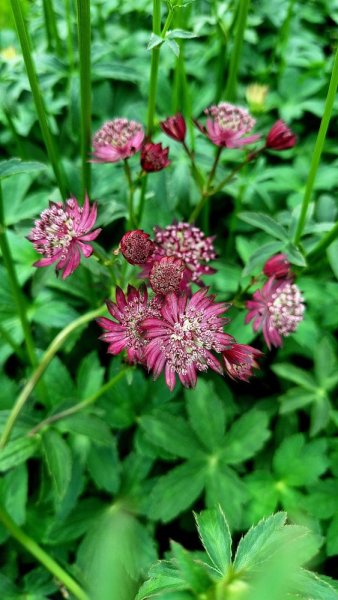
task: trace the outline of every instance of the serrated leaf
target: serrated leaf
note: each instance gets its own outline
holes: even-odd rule
[[[263,230],[272,236],[276,238],[285,242],[289,242],[289,237],[287,231],[275,220],[271,217],[263,213],[247,212],[242,212],[238,215],[240,219],[253,226]]]
[[[186,582],[189,589],[199,594],[205,592],[210,586],[210,579],[207,574],[201,563],[194,560],[193,556],[179,544],[175,542],[171,542],[171,550],[180,574],[182,578]]]
[[[38,439],[25,437],[9,442],[4,448],[0,450],[0,472],[4,472],[13,467],[16,467],[21,464],[34,455],[39,445]]]
[[[181,29],[176,29],[169,31],[166,35],[166,37],[170,39],[176,39],[174,38],[181,39],[190,39],[198,37],[197,35],[191,32]]]
[[[139,423],[149,441],[159,446],[174,456],[184,458],[189,458],[201,453],[201,447],[199,442],[194,433],[188,425],[186,421],[180,417],[173,416],[167,413],[163,413],[162,417],[155,417],[148,415],[144,415],[139,419]]]
[[[265,519],[262,519],[257,525],[252,527],[244,537],[240,540],[234,560],[234,566],[237,571],[242,570],[248,571],[254,568],[257,563],[268,556],[274,540],[274,536],[278,531],[282,529],[285,524],[287,516],[286,513],[280,512]]]
[[[23,161],[17,158],[13,158],[5,161],[0,161],[0,179],[12,176],[21,173],[26,173],[39,170],[46,169],[46,165],[42,163],[30,161]]]
[[[217,397],[215,389],[212,384],[201,379],[198,383],[195,389],[185,393],[189,420],[194,431],[205,448],[211,450],[221,446],[224,440],[225,418],[225,414],[224,407],[220,399]]]
[[[252,457],[260,450],[270,435],[268,428],[268,417],[266,413],[253,409],[235,421],[225,436],[222,452],[223,459],[229,464],[236,464]]]
[[[329,465],[327,454],[327,446],[326,441],[322,439],[307,443],[306,444],[304,434],[298,433],[284,439],[274,456],[273,461],[274,468],[281,479],[291,486],[311,485],[317,481],[318,477],[326,471]]]
[[[214,463],[211,456],[206,482],[206,504],[209,509],[219,505],[223,511],[227,520],[232,528],[240,529],[244,503],[248,498],[246,487],[234,470],[228,467],[220,461]]]
[[[290,243],[288,243],[285,247],[285,251],[291,264],[294,264],[301,267],[306,267],[307,263],[306,259],[303,255],[298,249],[297,247]]]
[[[57,503],[64,497],[71,478],[72,462],[71,452],[67,444],[57,432],[53,430],[47,430],[42,437],[42,446],[48,470],[51,477],[56,494]]]
[[[16,524],[21,525],[25,523],[26,515],[26,507],[28,487],[27,465],[21,464],[2,477],[0,481],[0,504],[4,506]]]
[[[200,537],[204,547],[212,562],[217,570],[222,576],[226,575],[228,568],[231,563],[231,549],[232,541],[229,526],[223,512],[220,507],[217,509],[204,511],[195,516],[196,521]]]
[[[112,442],[112,436],[108,425],[100,418],[94,415],[84,414],[79,413],[77,414],[71,415],[59,421],[56,426],[61,431],[79,434],[87,437],[97,443],[102,445],[109,446]]]
[[[110,493],[115,493],[117,492],[120,480],[120,467],[118,459],[118,455],[115,441],[112,438],[110,446],[103,446],[95,444],[92,444],[89,452],[87,464],[90,475],[99,490],[104,490]]]
[[[77,386],[79,393],[79,397],[83,399],[89,397],[99,390],[103,383],[104,373],[104,369],[101,365],[96,352],[95,351],[86,355],[81,362],[77,374]]]
[[[289,390],[278,398],[281,403],[280,414],[285,414],[289,413],[313,403],[317,397],[315,392],[310,392],[299,387],[297,387]]]
[[[272,365],[271,369],[279,376],[298,385],[311,392],[316,391],[317,385],[312,375],[305,371],[289,363],[279,363]]]

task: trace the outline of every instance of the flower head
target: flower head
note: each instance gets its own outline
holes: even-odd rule
[[[253,319],[253,327],[254,331],[262,330],[266,342],[269,348],[272,346],[278,347],[282,345],[282,337],[287,337],[296,330],[299,324],[303,319],[303,314],[305,309],[302,295],[297,285],[290,280],[277,280],[272,276],[265,284],[262,289],[254,292],[252,300],[247,301],[246,305],[249,311],[245,320],[246,324]]]
[[[186,125],[185,120],[181,113],[178,113],[173,116],[169,117],[165,121],[160,122],[160,126],[163,132],[170,137],[175,140],[182,143],[184,142],[186,133]]]
[[[57,261],[56,270],[63,270],[62,278],[64,279],[73,273],[80,263],[81,253],[87,258],[92,254],[93,249],[87,242],[94,241],[102,229],[91,230],[95,223],[97,214],[97,208],[95,203],[90,207],[89,200],[86,195],[84,206],[80,206],[74,197],[66,200],[65,204],[58,202],[50,202],[49,207],[42,212],[39,219],[35,221],[35,225],[28,237],[33,244],[36,251],[45,257],[33,264],[38,267],[49,266]]]
[[[155,318],[160,316],[159,308],[161,303],[160,299],[156,297],[149,301],[146,288],[143,284],[139,289],[129,286],[127,292],[126,297],[120,287],[116,287],[116,304],[111,301],[107,301],[107,308],[114,320],[103,317],[97,319],[97,323],[106,331],[99,338],[109,343],[108,352],[114,355],[119,354],[122,350],[126,350],[129,363],[144,362],[144,353],[147,343],[140,325],[145,318]]]
[[[171,292],[179,291],[180,288],[185,267],[183,261],[172,256],[173,257],[163,257],[153,262],[150,272],[149,279],[151,287],[155,293],[165,295]]]
[[[95,134],[93,140],[94,154],[95,162],[116,162],[130,157],[140,150],[144,137],[144,132],[141,124],[135,121],[124,118],[116,118],[111,121],[106,122]]]
[[[285,150],[293,147],[296,143],[296,136],[287,126],[282,120],[278,120],[272,127],[267,136],[266,141],[266,148],[274,150],[279,151]]]
[[[269,89],[267,85],[262,85],[257,83],[253,83],[248,86],[245,91],[246,99],[248,103],[251,110],[256,113],[260,112],[264,112],[265,108],[265,102],[267,94]]]
[[[232,379],[237,380],[248,381],[253,374],[253,368],[259,368],[256,358],[257,359],[262,356],[262,352],[248,345],[243,345],[235,343],[230,347],[222,352],[225,370]]]
[[[206,122],[206,126],[201,125],[197,120],[195,123],[202,133],[208,137],[215,145],[230,148],[236,148],[254,142],[261,136],[257,134],[246,137],[243,136],[251,131],[255,124],[255,120],[246,110],[225,102],[221,102],[208,108],[204,111],[208,118]]]
[[[268,277],[275,277],[276,279],[285,278],[291,279],[292,276],[291,271],[290,264],[286,255],[281,253],[274,256],[267,260],[263,268],[264,274]]]
[[[168,159],[169,148],[162,148],[162,144],[160,143],[155,144],[151,142],[147,142],[142,146],[141,153],[141,165],[142,169],[146,172],[156,172],[162,170],[167,167],[171,163]]]
[[[120,249],[125,259],[132,265],[140,265],[146,263],[153,252],[154,248],[154,243],[150,239],[149,235],[142,230],[134,230],[126,232],[120,241]]]
[[[208,289],[198,290],[189,300],[187,294],[169,293],[164,299],[160,317],[146,318],[143,322],[142,326],[146,338],[149,342],[145,351],[145,357],[148,368],[152,370],[156,379],[164,369],[166,384],[172,391],[176,383],[176,373],[185,387],[195,387],[198,371],[206,371],[209,367],[222,375],[223,368],[212,352],[220,353],[233,342],[233,338],[223,332],[223,326],[228,320],[220,316],[227,308],[224,303],[214,303],[214,296],[207,296]]]

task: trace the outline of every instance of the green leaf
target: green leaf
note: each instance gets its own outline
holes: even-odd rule
[[[60,431],[78,434],[85,436],[97,443],[103,445],[110,446],[112,442],[112,438],[109,427],[102,419],[94,415],[78,413],[78,414],[71,415],[59,421],[56,426]]]
[[[166,38],[164,44],[169,47],[169,48],[173,53],[176,57],[178,57],[180,53],[180,48],[176,41],[174,39]]]
[[[22,525],[25,523],[26,515],[26,507],[28,487],[28,481],[27,468],[25,464],[22,464],[17,467],[3,476],[0,482],[0,504],[4,506],[17,525]]]
[[[190,589],[196,593],[201,594],[210,588],[210,580],[205,569],[203,568],[202,564],[193,559],[192,554],[186,550],[179,544],[175,542],[171,542],[171,550],[180,574]]]
[[[328,556],[331,556],[338,555],[338,514],[337,514],[330,524],[327,533],[327,552]]]
[[[188,586],[180,574],[176,566],[172,562],[161,560],[154,564],[150,569],[148,574],[149,578],[140,588],[136,597],[135,600],[145,600],[149,598],[162,598],[160,594],[163,590],[166,599],[171,596],[170,592],[174,593],[185,593],[184,591]],[[187,600],[191,600],[191,595],[189,595]]]
[[[201,447],[199,442],[194,433],[190,428],[185,420],[180,417],[173,416],[168,413],[162,413],[160,417],[156,417],[145,415],[138,420],[140,425],[144,431],[147,438],[154,444],[159,446],[174,456],[184,458],[189,458],[201,453]]]
[[[0,450],[0,472],[4,472],[13,467],[16,467],[34,455],[37,449],[39,444],[37,439],[33,438],[23,437],[9,442],[4,448]]]
[[[276,363],[271,368],[278,376],[294,383],[311,392],[315,391],[317,388],[316,382],[312,376],[307,372],[289,363]]]
[[[244,484],[234,470],[228,467],[221,461],[214,460],[212,456],[208,466],[206,485],[206,503],[208,508],[213,508],[219,505],[223,511],[227,520],[232,528],[239,529],[241,526],[244,502],[247,500],[247,491]]]
[[[253,226],[263,230],[269,234],[273,237],[285,242],[289,242],[289,237],[287,231],[276,221],[271,217],[263,213],[247,212],[242,212],[238,215],[240,219]]]
[[[51,476],[56,495],[56,502],[61,501],[65,494],[71,478],[72,460],[71,452],[67,444],[57,432],[53,430],[47,430],[42,437],[42,445],[44,456],[50,476]]]
[[[216,394],[215,388],[210,382],[200,379],[195,389],[185,392],[189,420],[194,431],[205,448],[209,450],[213,450],[222,445],[224,440],[225,418],[225,413],[223,404]]]
[[[266,260],[283,249],[283,243],[279,241],[280,242],[270,242],[266,244],[260,245],[258,249],[252,253],[242,273],[243,277],[251,275],[254,270],[259,266],[261,268]]]
[[[306,267],[307,263],[306,259],[303,255],[298,249],[297,247],[290,243],[289,243],[285,246],[284,250],[287,255],[289,260],[291,264],[294,264],[301,267]]]
[[[266,413],[253,409],[245,414],[236,421],[233,424],[225,436],[222,453],[224,460],[229,464],[236,464],[252,457],[262,448],[266,440],[270,437],[270,433],[268,429],[268,417]]]
[[[166,36],[167,38],[172,39],[176,39],[174,38],[181,39],[190,39],[198,37],[197,35],[191,32],[185,30],[179,29],[176,29],[169,31]]]
[[[306,444],[304,434],[298,433],[284,439],[275,454],[273,460],[274,467],[279,477],[284,481],[291,486],[311,485],[317,481],[318,477],[326,471],[329,465],[327,454],[327,445],[325,440],[319,439]]]
[[[200,537],[204,547],[212,562],[217,570],[222,576],[226,574],[231,562],[231,547],[232,543],[230,529],[223,512],[220,507],[217,509],[204,511],[195,516],[196,521]]]
[[[289,413],[313,403],[317,397],[315,392],[310,392],[299,387],[295,387],[297,388],[292,388],[278,398],[281,403],[280,414],[285,414]]]
[[[151,33],[150,39],[147,46],[147,50],[150,50],[154,48],[159,46],[164,43],[164,39],[154,33]]]
[[[262,519],[257,525],[252,527],[244,537],[240,540],[234,561],[234,566],[237,571],[244,570],[248,571],[253,569],[256,564],[268,558],[274,541],[275,533],[281,530],[285,524],[287,516],[286,513],[280,512],[265,519]]]
[[[337,373],[337,360],[334,347],[332,343],[328,337],[323,337],[315,347],[314,352],[315,374],[320,386],[324,389],[329,389],[330,385],[331,377]]]
[[[153,489],[150,499],[149,512],[149,517],[155,519],[160,519],[164,522],[168,522],[192,505],[202,492],[205,482],[205,472],[206,466],[205,462],[194,460],[178,466],[169,471],[167,474],[159,478]]]
[[[26,173],[34,171],[39,171],[47,168],[43,163],[35,162],[23,161],[17,158],[13,158],[9,160],[0,161],[0,179],[12,176],[21,173]]]
[[[96,352],[94,351],[85,356],[81,362],[77,374],[77,386],[79,393],[79,397],[83,399],[90,397],[98,391],[103,384],[104,374],[104,369],[101,365]]]
[[[89,452],[87,466],[92,479],[99,490],[104,490],[112,494],[117,492],[120,481],[120,468],[115,440],[112,439],[110,446],[103,446],[95,444],[92,444]]]

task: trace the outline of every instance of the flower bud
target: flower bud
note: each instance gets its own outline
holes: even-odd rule
[[[267,136],[266,141],[266,148],[273,150],[280,151],[288,149],[293,147],[296,143],[296,136],[287,126],[282,120],[278,120],[272,127]]]
[[[146,262],[153,252],[154,247],[154,243],[149,239],[149,235],[142,230],[135,230],[126,232],[120,241],[120,249],[125,259],[132,265],[138,265],[146,263]]]
[[[280,253],[267,260],[263,268],[264,274],[268,277],[274,277],[278,279],[281,278],[290,278],[291,276],[290,264],[285,254]]]
[[[161,143],[156,144],[149,142],[143,145],[141,152],[141,166],[144,171],[149,172],[156,172],[161,170],[167,167],[170,163],[168,156],[169,148],[163,148]]]
[[[185,120],[181,113],[178,113],[173,116],[168,118],[160,123],[160,127],[164,133],[173,139],[179,142],[184,142],[186,133],[186,125]]]

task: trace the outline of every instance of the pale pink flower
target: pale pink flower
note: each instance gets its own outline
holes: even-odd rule
[[[249,378],[253,375],[253,368],[259,368],[259,366],[256,359],[262,356],[262,352],[248,345],[244,345],[236,343],[222,352],[223,359],[226,372],[233,380],[240,380],[248,382]]]
[[[205,109],[204,113],[208,116],[205,126],[197,121],[195,123],[199,130],[211,140],[215,145],[230,148],[237,148],[255,141],[259,139],[261,135],[257,134],[243,137],[252,130],[255,124],[255,119],[244,109],[225,102],[222,102]]]
[[[171,391],[175,387],[177,374],[184,387],[195,387],[198,371],[206,371],[209,367],[221,375],[224,369],[213,353],[220,353],[235,341],[231,336],[223,332],[223,327],[229,320],[220,316],[228,307],[223,303],[215,303],[213,295],[207,296],[208,289],[198,290],[190,299],[186,294],[170,293],[165,296],[161,309],[161,316],[146,318],[143,322],[142,327],[146,338],[149,342],[145,350],[145,357],[148,368],[152,370],[156,379],[164,369],[166,383]]]
[[[135,121],[130,121],[125,118],[115,118],[114,120],[106,122],[95,134],[93,140],[93,144],[94,150],[93,155],[95,160],[92,162],[116,162],[130,157],[140,150],[144,139],[144,132],[141,124]]]
[[[64,279],[73,273],[80,263],[81,253],[87,258],[92,254],[93,248],[87,243],[96,239],[102,229],[91,230],[95,223],[97,215],[97,207],[95,202],[91,207],[87,195],[83,206],[79,206],[75,197],[66,200],[65,205],[61,202],[50,202],[49,207],[42,212],[39,219],[35,221],[35,225],[28,237],[33,244],[36,251],[45,257],[33,264],[40,268],[57,262],[56,271],[63,270],[62,278]]]
[[[282,337],[286,337],[295,331],[302,320],[305,308],[303,302],[303,298],[298,286],[290,280],[277,280],[272,276],[265,284],[262,289],[254,292],[253,299],[246,302],[246,306],[249,311],[244,322],[248,323],[253,319],[253,328],[255,332],[261,329],[266,342],[269,348],[272,346],[278,347],[282,345]]]
[[[109,343],[108,349],[108,353],[115,355],[119,354],[121,351],[126,350],[129,363],[144,363],[144,353],[147,343],[146,339],[141,328],[141,324],[143,320],[150,317],[154,318],[160,316],[160,307],[161,301],[157,296],[149,301],[146,287],[142,284],[138,290],[129,284],[126,296],[120,287],[116,287],[116,303],[108,300],[107,305],[108,310],[114,320],[103,317],[97,319],[97,323],[106,331],[98,338]]]

